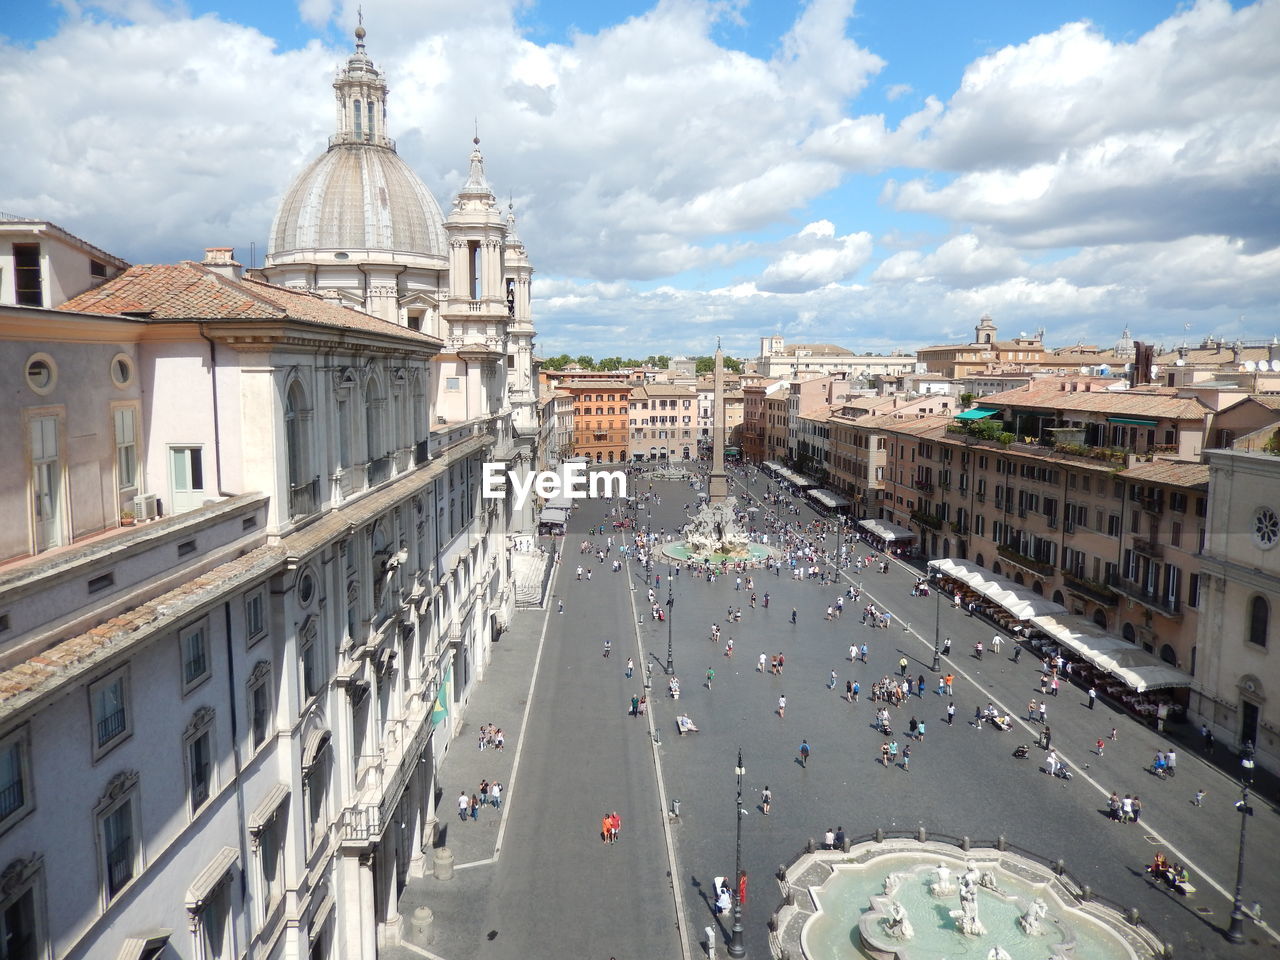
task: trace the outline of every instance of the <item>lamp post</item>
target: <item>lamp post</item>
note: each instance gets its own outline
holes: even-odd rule
[[[1242,798],[1238,805],[1241,812],[1241,817],[1237,874],[1230,925],[1226,933],[1226,939],[1233,944],[1241,944],[1245,941],[1244,930],[1245,915],[1242,900],[1242,891],[1244,876],[1246,827],[1249,814],[1248,801],[1254,766],[1254,748],[1252,742],[1246,740],[1242,748],[1241,756],[1242,778]]]
[[[932,672],[939,672],[940,666],[939,634],[940,630],[940,599],[941,595],[936,582],[932,587],[935,598],[935,640],[933,648],[933,655]]]
[[[667,610],[668,638],[666,664],[666,673],[671,676],[674,671],[672,637],[672,627],[674,600],[673,589],[673,582],[670,565],[668,571],[668,597],[666,601]]]
[[[741,865],[742,784],[745,771],[742,758],[742,751],[739,746],[735,772],[737,783],[737,794],[735,803],[736,835],[736,844],[734,882],[736,886],[734,892],[734,920],[730,943],[727,951],[729,956],[738,960],[746,956],[746,949],[742,924],[741,883],[742,874]]]

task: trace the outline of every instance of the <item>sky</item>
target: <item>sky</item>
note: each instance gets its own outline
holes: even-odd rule
[[[1047,344],[1114,343],[1127,326],[1135,338],[1169,346],[1212,336],[1263,340],[1280,330],[1280,0],[1229,2],[942,0],[635,0],[362,0],[367,51],[389,80],[388,125],[401,154],[446,209],[462,182],[477,129],[494,193],[514,207],[531,262],[539,355],[709,354],[719,336],[729,354],[754,357],[765,334],[878,353],[970,339],[980,315],[991,314],[1004,336],[1044,329]],[[334,124],[332,76],[351,51],[357,4],[343,0],[187,0],[25,0],[0,24],[0,212],[49,220],[132,263],[200,259],[206,246],[234,246],[241,261],[261,263],[276,206],[292,180],[325,146]]]

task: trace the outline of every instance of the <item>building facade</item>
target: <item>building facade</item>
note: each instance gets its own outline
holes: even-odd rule
[[[632,386],[624,382],[597,378],[585,380],[561,380],[557,389],[567,392],[572,398],[572,427],[573,431],[572,456],[586,456],[589,461],[597,463],[625,462],[628,458],[629,436],[629,402]]]
[[[629,402],[629,460],[695,460],[698,455],[696,428],[698,394],[692,388],[666,384],[653,383],[632,389]]]
[[[1206,724],[1218,739],[1237,747],[1249,740],[1256,746],[1258,763],[1274,772],[1280,770],[1280,712],[1275,691],[1280,688],[1280,673],[1271,644],[1278,642],[1277,619],[1280,615],[1280,490],[1280,457],[1263,453],[1211,450],[1207,455],[1210,474],[1206,545],[1202,563],[1202,596],[1198,648],[1199,667],[1192,689],[1190,711],[1193,720]]]
[[[525,522],[506,502],[480,499],[481,463],[536,459],[532,380],[526,258],[484,184],[477,154],[442,234],[453,250],[473,250],[478,271],[439,275],[440,308],[431,323],[411,322],[404,309],[360,310],[401,296],[361,290],[359,304],[295,267],[322,254],[317,240],[275,263],[284,286],[243,275],[227,248],[211,248],[204,262],[130,268],[61,307],[0,307],[0,352],[22,376],[8,386],[14,416],[0,425],[8,449],[20,451],[0,472],[13,521],[0,541],[0,747],[7,751],[0,814],[6,936],[29,956],[370,960],[400,938],[399,895],[410,877],[423,873],[436,829],[436,770],[513,608],[509,544]],[[381,111],[350,93],[363,64],[350,62],[338,85],[345,129],[365,144],[339,142],[357,167],[361,148],[388,151]],[[373,276],[399,253],[368,242],[359,252]],[[418,242],[391,207],[381,211],[387,235]],[[332,211],[338,179],[310,194],[320,210]],[[306,229],[330,229],[331,211]]]

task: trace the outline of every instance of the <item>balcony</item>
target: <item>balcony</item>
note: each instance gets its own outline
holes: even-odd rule
[[[290,486],[289,497],[289,517],[293,519],[310,515],[319,508],[319,478],[317,477],[304,483]]]
[[[1063,578],[1065,584],[1069,591],[1082,595],[1099,603],[1108,606],[1114,606],[1117,602],[1117,594],[1104,583],[1069,573],[1064,571]]]
[[[918,478],[913,483],[914,489],[925,494],[932,494],[934,490],[934,486],[932,482]]]
[[[372,487],[382,483],[391,478],[392,469],[392,458],[387,456],[370,460],[366,466],[366,476],[367,486]]]
[[[917,510],[911,512],[911,520],[922,526],[935,530],[940,530],[942,526],[942,521],[936,516],[932,514]]]
[[[1158,559],[1163,557],[1163,546],[1152,540],[1139,538],[1135,537],[1132,542],[1133,548],[1135,552]]]
[[[1114,572],[1107,583],[1119,594],[1167,617],[1178,619],[1182,618],[1181,600],[1177,598],[1170,598],[1157,591],[1148,590],[1144,585],[1124,578]]]
[[[1036,560],[1021,553],[1011,546],[1003,545],[998,547],[997,553],[1003,558],[1043,577],[1051,577],[1055,571],[1052,564]]]

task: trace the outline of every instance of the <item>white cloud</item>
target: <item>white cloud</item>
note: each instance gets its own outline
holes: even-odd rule
[[[893,102],[910,93],[914,90],[912,85],[905,83],[898,83],[890,86],[885,92],[885,96],[886,100]]]
[[[872,279],[885,281],[904,280],[939,279],[950,282],[977,282],[1026,270],[1026,264],[1013,248],[983,244],[972,232],[954,237],[946,241],[929,255],[917,250],[900,251],[885,259],[873,273]]]
[[[873,250],[873,239],[869,233],[862,232],[836,237],[834,224],[824,220],[808,224],[794,237],[783,244],[785,251],[765,268],[758,282],[760,289],[773,292],[800,292],[851,279],[867,262]]]

